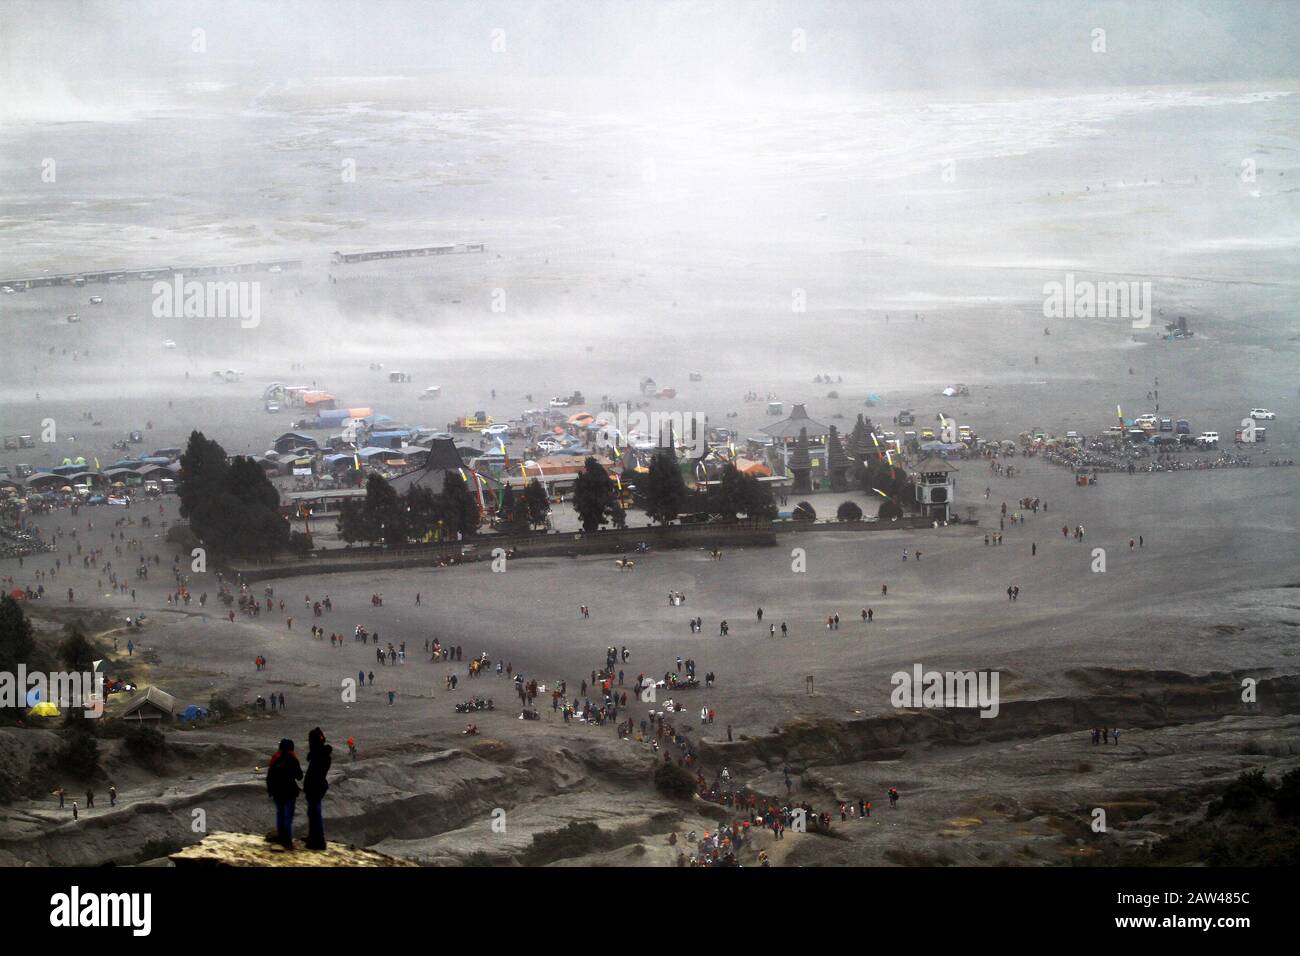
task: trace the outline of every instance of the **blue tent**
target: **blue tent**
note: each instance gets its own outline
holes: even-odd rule
[[[180,719],[184,721],[194,721],[202,718],[206,718],[209,714],[208,710],[197,705],[191,704],[180,715]]]

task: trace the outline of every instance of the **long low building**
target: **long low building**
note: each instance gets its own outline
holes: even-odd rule
[[[91,283],[107,283],[117,281],[151,281],[178,274],[190,277],[293,270],[301,269],[303,261],[299,259],[277,259],[244,263],[217,265],[198,265],[183,267],[164,266],[160,267],[129,269],[95,270],[76,273],[39,275],[9,279],[0,279],[0,285],[19,290],[47,287],[68,286],[81,286]]]
[[[347,253],[335,251],[331,257],[335,264],[350,264],[377,260],[486,252],[484,243],[469,243],[387,250],[356,252]]]

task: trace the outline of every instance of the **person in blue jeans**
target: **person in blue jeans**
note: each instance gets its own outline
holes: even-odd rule
[[[325,734],[318,726],[309,732],[308,764],[302,792],[306,798],[309,829],[305,848],[312,850],[326,850],[323,825],[322,800],[328,788],[327,775],[332,762],[332,747],[326,743]]]
[[[279,749],[271,758],[267,773],[267,790],[276,807],[276,841],[288,849],[292,849],[293,833],[293,821],[299,789],[297,781],[303,778],[303,771],[294,749],[294,741],[284,737],[280,742]]]

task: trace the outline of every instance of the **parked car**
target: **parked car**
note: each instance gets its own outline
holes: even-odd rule
[[[1219,436],[1217,432],[1211,431],[1207,431],[1202,433],[1196,440],[1197,444],[1203,447],[1217,447],[1219,440]]]
[[[1272,411],[1264,408],[1254,408],[1249,412],[1249,417],[1256,420],[1274,420],[1276,416]]]

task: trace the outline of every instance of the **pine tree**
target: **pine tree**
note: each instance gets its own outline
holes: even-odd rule
[[[279,494],[259,464],[250,458],[241,456],[229,461],[222,446],[194,430],[182,458],[179,491],[182,517],[188,519],[191,530],[207,549],[219,555],[275,553],[289,546],[290,523],[279,512]]]
[[[688,497],[688,492],[675,458],[671,453],[660,451],[652,458],[646,480],[644,494],[644,507],[647,514],[653,521],[665,524],[678,518]]]
[[[439,497],[439,502],[445,524],[450,531],[468,537],[476,533],[481,517],[477,500],[472,494],[466,482],[456,472],[446,472],[442,491]]]
[[[378,529],[378,539],[391,546],[405,544],[409,523],[405,505],[396,491],[387,480],[377,474],[372,474],[367,478],[365,507],[369,527]]]
[[[543,526],[550,511],[550,503],[546,491],[538,479],[534,478],[530,481],[525,490],[524,499],[529,524],[534,527]]]
[[[0,672],[16,674],[19,664],[31,665],[35,645],[33,629],[20,604],[7,593],[0,597]],[[25,704],[25,687],[15,703],[19,709]]]
[[[575,483],[573,505],[580,518],[585,531],[595,531],[608,520],[611,503],[614,499],[614,493],[608,471],[593,457],[588,457],[585,462],[584,470],[580,473]]]

